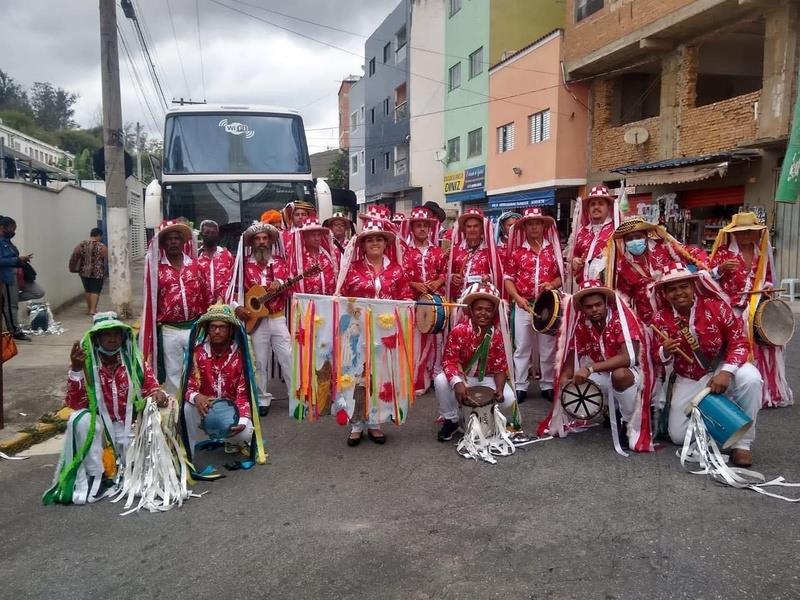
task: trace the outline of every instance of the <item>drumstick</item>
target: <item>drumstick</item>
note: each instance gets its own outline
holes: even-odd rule
[[[765,288],[767,289],[754,290],[747,292],[741,292],[740,295],[749,295],[763,293],[781,292],[785,291],[785,288]]]
[[[651,324],[650,326],[655,332],[661,336],[664,341],[671,339],[667,335],[667,334],[658,329],[657,327]],[[679,348],[676,348],[675,351],[677,353],[689,362],[693,362],[693,359],[688,356],[684,351]]]
[[[467,304],[446,302],[438,303],[430,302],[418,301],[414,304],[422,306],[433,306],[456,307],[467,307]]]

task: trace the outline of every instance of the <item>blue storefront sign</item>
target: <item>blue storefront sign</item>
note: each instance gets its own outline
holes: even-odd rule
[[[460,171],[447,173],[444,178],[444,190],[446,202],[468,202],[482,200],[485,196],[485,179],[486,169],[485,164]]]
[[[538,189],[497,195],[489,197],[488,206],[490,210],[504,210],[519,209],[536,206],[550,206],[555,204],[555,188],[550,188],[546,189]]]

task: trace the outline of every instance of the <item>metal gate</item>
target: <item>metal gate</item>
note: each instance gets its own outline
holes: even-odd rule
[[[146,249],[146,236],[144,216],[144,200],[142,187],[137,180],[133,185],[128,186],[128,204],[130,228],[129,233],[130,255],[132,260],[138,259],[144,256]]]
[[[800,241],[800,205],[776,202],[775,223],[776,235],[774,241],[776,275],[775,280],[776,286],[783,278],[800,278],[800,249],[797,245]]]

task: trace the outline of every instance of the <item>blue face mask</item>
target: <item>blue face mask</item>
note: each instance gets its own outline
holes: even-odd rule
[[[108,351],[98,344],[98,348],[97,349],[100,354],[107,356],[114,356],[120,352],[121,348],[122,347],[118,348],[117,349],[112,351]]]
[[[641,255],[645,252],[647,245],[646,239],[636,239],[625,242],[626,248],[629,253],[635,256]]]

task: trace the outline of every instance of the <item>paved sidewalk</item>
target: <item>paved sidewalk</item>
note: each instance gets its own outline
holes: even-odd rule
[[[43,414],[56,411],[63,405],[70,348],[75,340],[79,340],[91,323],[91,317],[86,314],[85,302],[81,299],[67,306],[54,315],[56,320],[61,322],[64,334],[33,336],[32,342],[18,342],[18,355],[3,365],[4,387],[5,428],[0,431],[0,442],[11,438],[19,431],[33,426]],[[132,305],[134,320],[138,320],[141,312],[142,301],[143,261],[138,261],[132,265]],[[111,310],[110,288],[106,280],[98,307],[100,311]]]

